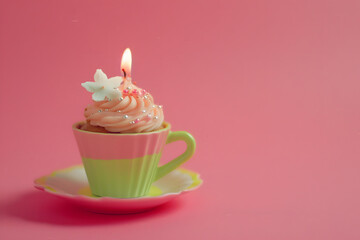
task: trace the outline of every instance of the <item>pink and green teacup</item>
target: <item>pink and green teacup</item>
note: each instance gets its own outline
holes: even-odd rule
[[[121,198],[132,198],[144,196],[148,193],[153,182],[169,173],[191,158],[195,150],[195,140],[190,133],[184,131],[170,132],[171,124],[164,122],[162,128],[156,131],[144,133],[101,133],[86,131],[80,129],[84,122],[78,122],[73,125],[73,130],[80,152],[84,166],[91,190],[94,195]],[[158,164],[165,145],[178,140],[186,141],[187,147],[185,152],[173,160],[159,167]]]

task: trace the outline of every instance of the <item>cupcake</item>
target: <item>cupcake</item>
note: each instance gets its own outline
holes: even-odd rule
[[[164,121],[163,109],[161,105],[156,105],[151,94],[135,85],[132,81],[131,74],[131,51],[127,48],[123,55],[121,67],[124,76],[120,76],[108,78],[106,74],[100,69],[96,70],[93,82],[82,83],[83,88],[92,93],[92,103],[87,106],[84,111],[85,121],[73,124],[73,129],[78,145],[91,190],[94,195],[106,197],[129,198],[145,196],[148,192],[153,182],[175,169],[191,157],[195,149],[195,141],[189,133],[181,131],[177,132],[170,132],[170,124]],[[172,161],[158,168],[158,163],[165,144],[182,139],[187,143],[187,150],[181,155]]]

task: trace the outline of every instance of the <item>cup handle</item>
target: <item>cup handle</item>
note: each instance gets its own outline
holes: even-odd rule
[[[189,133],[185,131],[180,131],[172,132],[170,131],[167,138],[166,143],[167,144],[177,141],[181,140],[185,142],[187,144],[187,148],[184,153],[177,157],[171,161],[159,167],[158,166],[157,172],[155,177],[155,181],[161,178],[177,168],[185,162],[191,158],[195,151],[196,143],[194,137]]]

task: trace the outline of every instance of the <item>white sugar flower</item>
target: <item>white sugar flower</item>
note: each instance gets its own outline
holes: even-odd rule
[[[122,94],[121,93],[118,89],[122,81],[122,77],[113,77],[109,79],[108,79],[106,75],[101,69],[97,69],[95,74],[94,77],[95,82],[86,82],[81,84],[86,90],[92,93],[93,93],[92,98],[95,101],[103,101],[107,99],[109,100],[111,99],[120,98]]]

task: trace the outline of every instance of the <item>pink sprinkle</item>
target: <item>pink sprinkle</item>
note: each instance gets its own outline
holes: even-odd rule
[[[124,91],[123,89],[123,93],[127,94],[128,92],[129,94],[129,90],[125,89]]]
[[[141,120],[137,118],[134,122],[137,123]]]
[[[146,90],[142,89],[141,92],[142,95],[145,95],[146,94]]]

